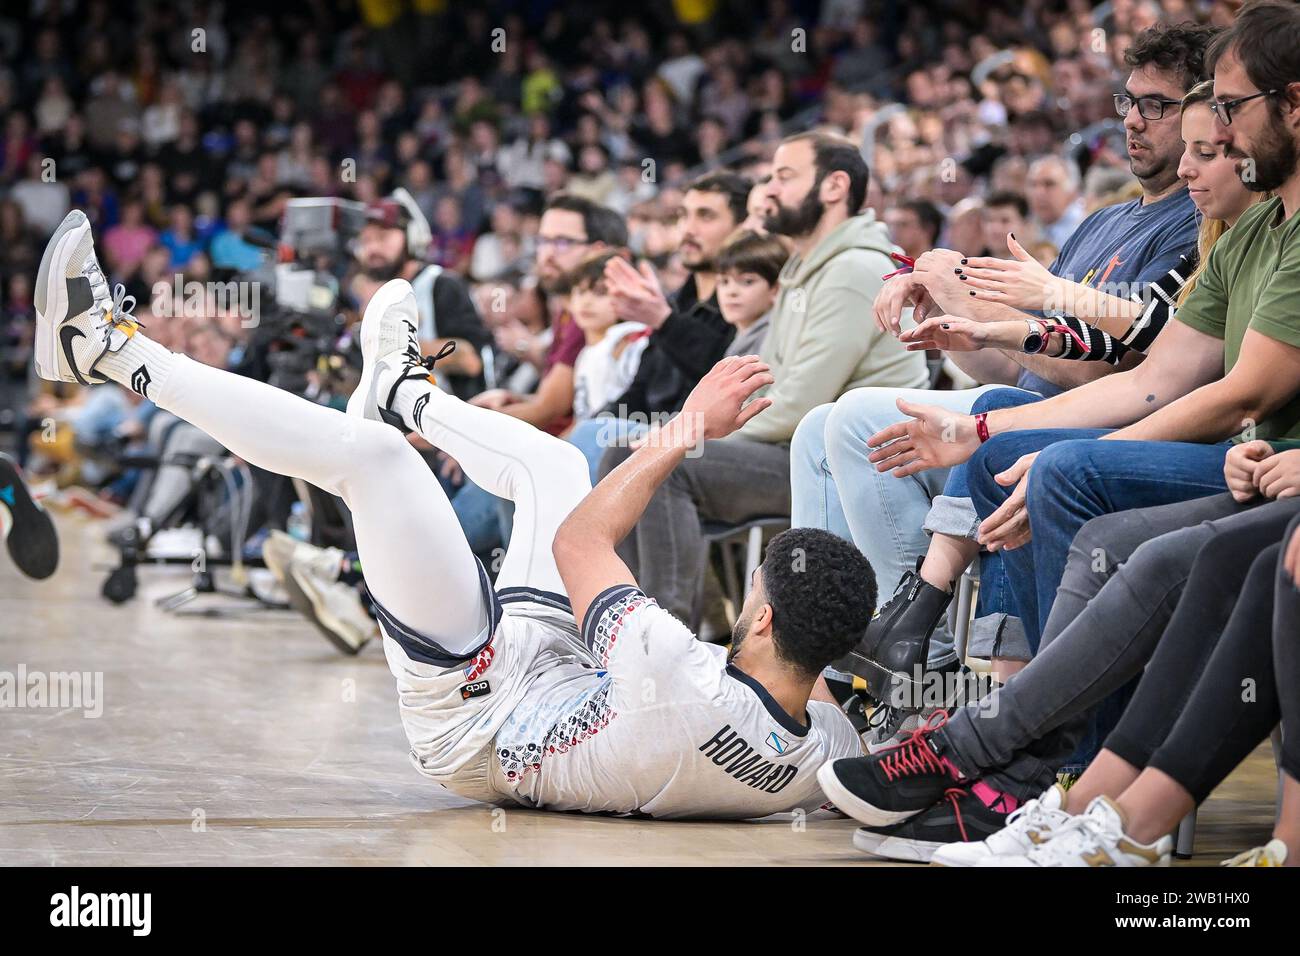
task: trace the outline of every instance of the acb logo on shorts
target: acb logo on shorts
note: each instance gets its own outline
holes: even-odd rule
[[[491,641],[478,653],[479,654],[462,669],[466,680],[473,681],[482,675],[490,666],[494,658],[495,653]]]
[[[461,687],[462,700],[467,700],[477,697],[484,696],[491,693],[489,681],[483,680],[469,683]]]

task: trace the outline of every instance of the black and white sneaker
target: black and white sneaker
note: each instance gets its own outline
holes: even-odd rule
[[[900,743],[868,756],[827,761],[818,769],[818,781],[828,799],[842,812],[871,827],[886,827],[900,822],[925,810],[942,798],[945,791],[964,782],[960,771],[937,747],[932,733],[946,722],[946,714],[939,712]]]
[[[141,326],[130,313],[136,303],[120,283],[112,291],[95,255],[90,222],[80,210],[73,210],[66,216],[49,241],[43,254],[34,291],[34,302],[37,318],[34,352],[36,370],[43,379],[83,384],[99,384],[109,380],[94,370],[106,353],[119,351]],[[142,395],[148,381],[131,384]]]
[[[59,547],[57,533],[50,516],[32,497],[14,461],[6,455],[0,453],[0,527],[7,529],[5,539],[9,553],[18,569],[29,577],[38,580],[50,577],[58,567]]]
[[[957,843],[976,843],[987,839],[1005,828],[1010,810],[1003,809],[999,802],[990,807],[973,794],[969,786],[947,788],[937,803],[920,813],[892,826],[859,828],[855,833],[853,842],[857,849],[878,857],[909,862],[929,862],[939,848]]]
[[[395,279],[387,282],[373,295],[364,313],[360,333],[363,368],[359,382],[347,404],[347,414],[388,423],[406,433],[412,431],[392,408],[398,388],[403,382],[413,379],[424,379],[436,387],[438,383],[433,373],[434,364],[455,350],[455,342],[449,342],[433,357],[422,356],[418,337],[419,315],[413,288],[406,279]]]

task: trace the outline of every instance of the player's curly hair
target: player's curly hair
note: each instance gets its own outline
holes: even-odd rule
[[[860,640],[876,608],[877,589],[874,571],[865,556],[849,541],[821,529],[797,528],[778,533],[769,543],[762,568],[764,590],[773,611],[773,639],[779,657],[804,675],[818,675],[827,665],[848,653]]]

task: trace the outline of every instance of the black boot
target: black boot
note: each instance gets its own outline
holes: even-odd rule
[[[868,693],[883,704],[920,700],[921,687],[916,682],[925,671],[931,636],[942,618],[952,598],[952,594],[930,585],[915,572],[907,572],[890,600],[873,619],[861,641],[849,654],[832,665],[835,669],[855,674],[866,680]]]

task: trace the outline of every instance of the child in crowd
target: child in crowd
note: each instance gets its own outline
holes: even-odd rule
[[[618,322],[613,300],[607,288],[604,273],[606,262],[622,252],[606,250],[585,258],[569,276],[569,310],[575,323],[584,332],[585,344],[574,365],[573,424],[589,419],[610,401],[624,393],[635,375],[652,330],[638,322]]]
[[[777,279],[789,255],[789,249],[779,237],[742,229],[732,234],[720,250],[716,263],[718,304],[723,318],[736,329],[736,336],[726,351],[727,355],[757,354],[763,345],[778,290]]]

